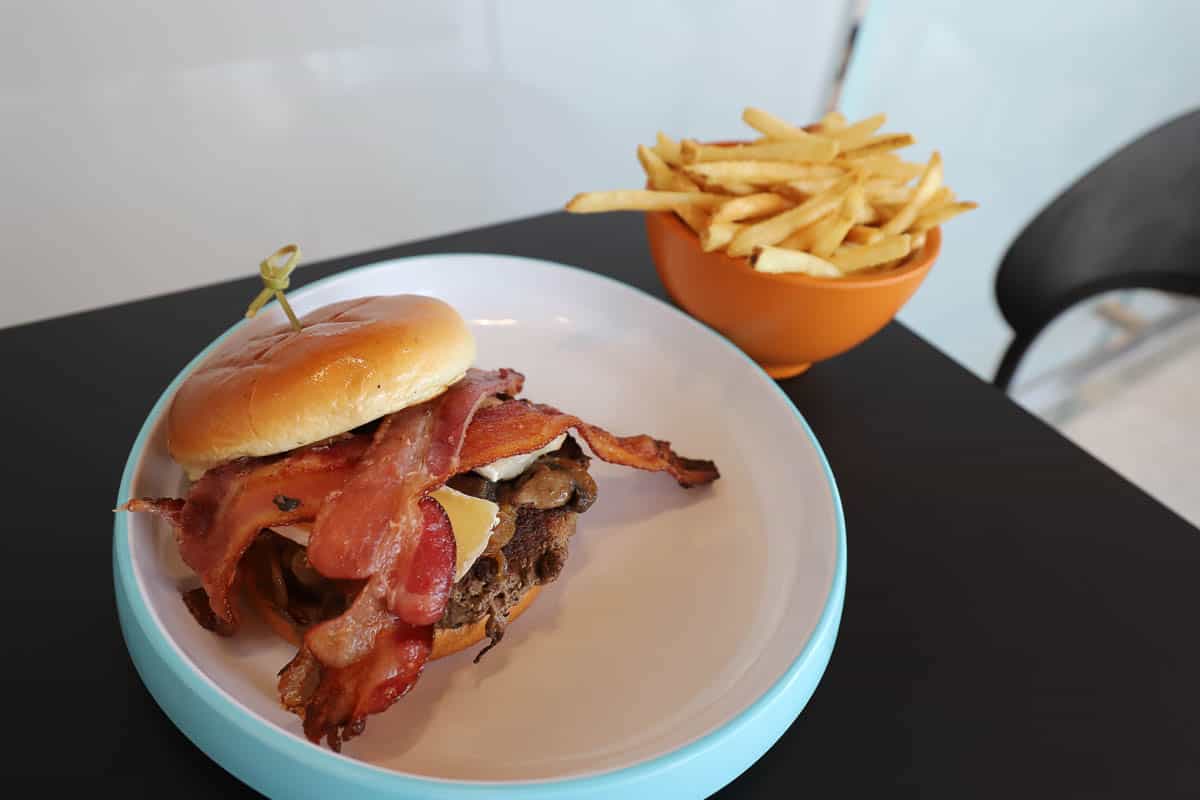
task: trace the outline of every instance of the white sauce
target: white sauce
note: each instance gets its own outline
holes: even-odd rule
[[[563,433],[541,449],[528,453],[500,459],[490,464],[478,468],[473,471],[491,481],[497,481],[508,480],[516,477],[526,470],[536,459],[545,454],[556,450],[562,446],[567,434]]]

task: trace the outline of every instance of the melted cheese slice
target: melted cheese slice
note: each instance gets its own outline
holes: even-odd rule
[[[493,502],[461,493],[444,485],[429,495],[441,504],[450,520],[456,542],[456,556],[455,583],[463,577],[486,548],[492,533],[499,520],[499,506]]]
[[[455,583],[462,578],[485,549],[498,520],[499,507],[496,503],[464,494],[444,486],[429,494],[443,507],[450,521],[456,542],[456,554]],[[298,525],[276,526],[271,530],[304,546],[308,545],[311,524],[305,523]]]

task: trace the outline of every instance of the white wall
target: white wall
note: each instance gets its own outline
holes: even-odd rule
[[[320,3],[186,2],[103,3],[54,1],[6,6],[0,15],[0,326],[253,273],[260,259],[288,240],[301,243],[309,261],[553,209],[579,190],[639,184],[634,147],[658,130],[717,138],[738,132],[740,108],[756,103],[798,120],[818,113],[846,37],[847,3],[836,0],[773,3],[603,2]]]
[[[990,378],[1011,334],[996,308],[993,291],[995,270],[1010,241],[1057,194],[1122,145],[1177,114],[1200,106],[1200,4],[1192,0],[1106,0],[975,2],[952,0],[872,0],[844,89],[843,105],[853,116],[887,111],[895,128],[916,133],[922,155],[935,145],[944,152],[947,180],[962,198],[979,201],[982,208],[946,226],[942,257],[900,317],[964,365]],[[1022,374],[1036,373],[1097,343],[1099,325],[1084,311],[1057,322],[1025,361]],[[1151,311],[1164,305],[1142,297],[1139,306]]]

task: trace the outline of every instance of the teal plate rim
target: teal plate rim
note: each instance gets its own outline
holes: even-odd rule
[[[734,779],[761,757],[799,716],[823,675],[833,651],[844,603],[847,554],[846,528],[840,494],[826,455],[806,420],[777,383],[767,380],[784,397],[816,451],[834,503],[837,526],[837,553],[833,578],[821,616],[804,648],[788,670],[763,694],[731,720],[697,740],[654,759],[599,774],[531,782],[457,781],[409,775],[370,765],[314,745],[263,720],[228,699],[180,657],[158,627],[143,600],[134,575],[127,514],[115,514],[113,553],[114,586],[121,629],[137,673],[159,706],[187,738],[234,776],[267,796],[295,798],[326,798],[353,791],[384,797],[414,797],[447,800],[470,798],[609,798],[621,793],[668,798],[706,797]],[[352,268],[296,288],[309,289],[380,265],[446,257],[483,256],[516,259],[573,271],[622,286],[721,341],[761,373],[761,368],[725,337],[667,303],[621,281],[584,269],[544,260],[492,253],[442,253],[391,259]],[[134,473],[151,429],[184,378],[217,345],[244,323],[238,322],[201,351],[175,377],[158,398],[135,439],[123,471],[116,505],[129,498]]]

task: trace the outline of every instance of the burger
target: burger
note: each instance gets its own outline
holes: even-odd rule
[[[505,630],[562,571],[578,519],[598,498],[587,451],[606,462],[668,474],[685,488],[708,484],[719,476],[713,462],[680,457],[668,444],[645,435],[619,437],[558,409],[519,398],[524,378],[513,369],[473,369],[476,351],[470,329],[450,305],[428,296],[368,296],[327,305],[301,318],[297,328],[256,323],[247,334],[220,345],[178,388],[167,413],[168,450],[190,480],[183,497],[131,499],[122,510],[157,514],[173,525],[182,561],[198,576],[201,586],[182,595],[197,623],[221,636],[235,636],[248,608],[298,649],[279,675],[280,702],[301,718],[307,738],[339,750],[342,742],[363,733],[368,715],[384,711],[413,687],[427,661],[480,645],[476,660],[502,640]]]

